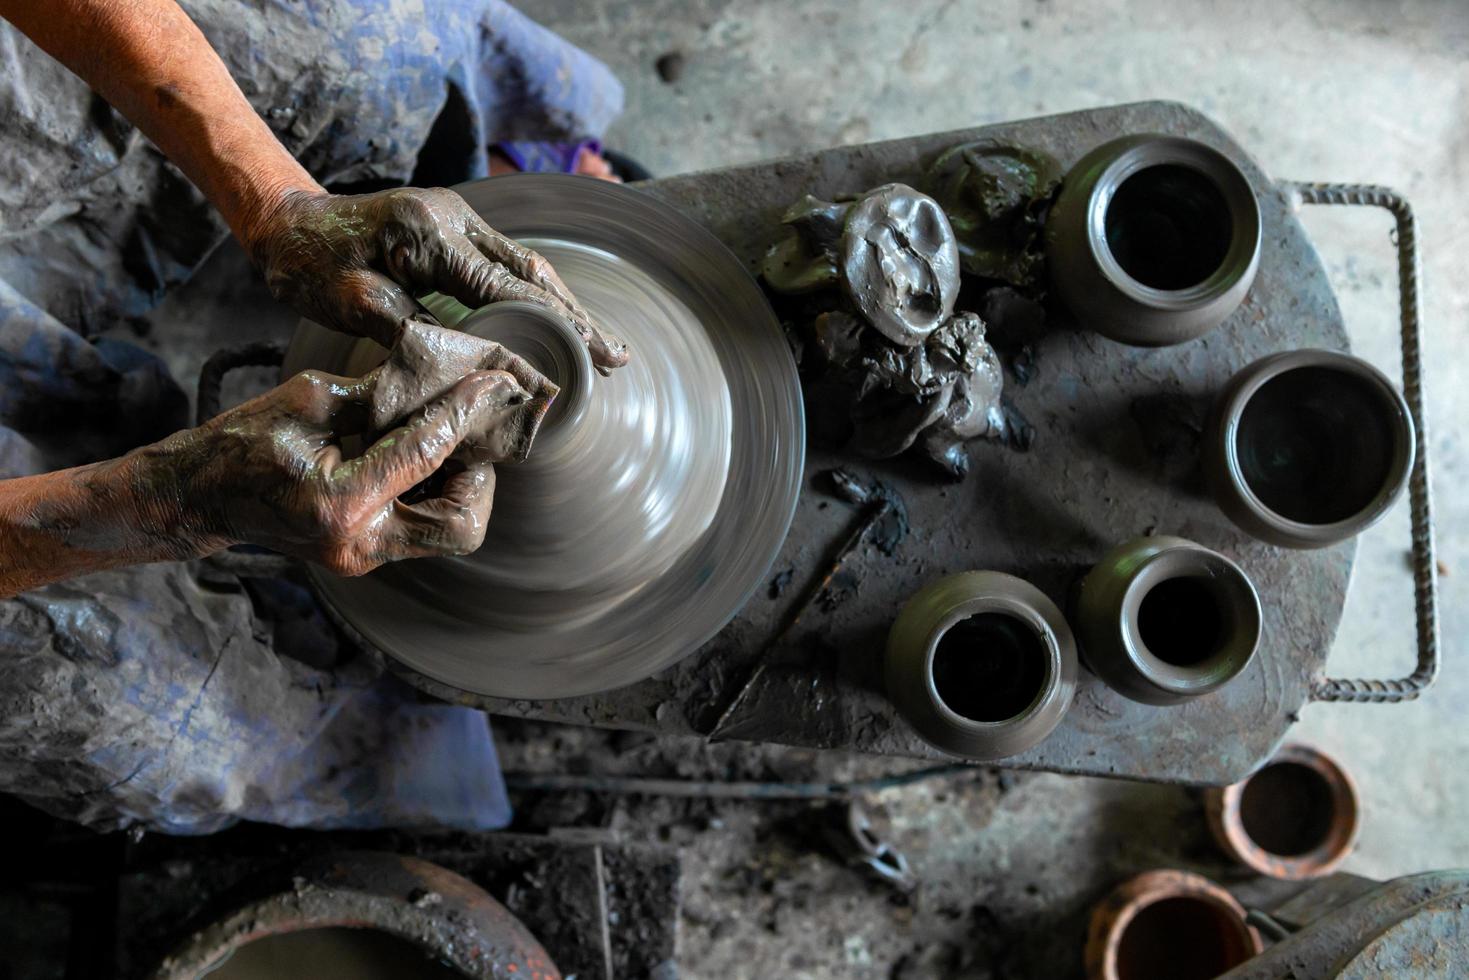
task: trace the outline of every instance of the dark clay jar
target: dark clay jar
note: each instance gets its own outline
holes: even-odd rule
[[[1387,377],[1365,361],[1337,351],[1300,350],[1266,356],[1238,372],[1226,385],[1213,410],[1204,457],[1206,474],[1217,503],[1237,526],[1258,538],[1288,548],[1318,548],[1350,538],[1378,521],[1403,491],[1415,457],[1415,430],[1405,399]]]
[[[1136,538],[1113,549],[1085,576],[1077,597],[1075,623],[1084,661],[1108,686],[1134,701],[1158,705],[1176,704],[1217,690],[1245,669],[1257,649],[1261,628],[1261,611],[1257,593],[1242,569],[1227,557],[1188,540],[1166,536]]]
[[[1248,178],[1229,158],[1201,142],[1170,136],[1138,134],[1111,141],[1087,153],[1067,175],[1046,223],[1046,252],[1051,284],[1080,324],[1119,342],[1140,346],[1165,346],[1192,340],[1219,325],[1241,304],[1253,281],[1259,264],[1261,225],[1258,204]]]
[[[1001,572],[965,572],[938,580],[921,589],[900,612],[890,631],[886,655],[887,691],[894,704],[925,740],[946,752],[978,760],[996,760],[1016,755],[1042,741],[1059,723],[1070,704],[1076,681],[1076,652],[1072,634],[1059,608],[1034,585]]]

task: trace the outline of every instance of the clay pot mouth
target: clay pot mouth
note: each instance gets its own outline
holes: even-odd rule
[[[929,641],[924,662],[926,689],[934,708],[953,725],[979,731],[1023,723],[1041,710],[1049,692],[1056,686],[1062,667],[1062,655],[1054,633],[1036,611],[1007,597],[991,597],[952,617],[936,629]]]
[[[549,406],[541,423],[539,441],[542,448],[549,442],[559,441],[585,417],[593,392],[595,374],[588,349],[570,322],[542,306],[528,301],[513,300],[498,302],[475,310],[457,324],[455,329],[497,343],[514,352],[561,389]]]
[[[1184,871],[1158,870],[1144,873],[1124,882],[1094,909],[1089,931],[1086,954],[1088,976],[1093,980],[1147,980],[1164,976],[1180,980],[1209,980],[1247,961],[1263,949],[1259,935],[1247,924],[1244,910],[1228,892],[1201,876]]]
[[[330,956],[332,971],[367,969],[375,976],[395,975],[416,977],[422,980],[467,980],[472,976],[443,962],[438,951],[431,946],[383,928],[349,923],[309,923],[297,928],[282,928],[271,934],[251,937],[234,945],[201,976],[201,980],[273,976],[278,963],[285,960],[296,964],[318,962]]]
[[[1231,514],[1244,529],[1280,545],[1301,548],[1322,547],[1351,537],[1378,521],[1403,491],[1415,458],[1415,428],[1405,400],[1384,374],[1363,360],[1334,351],[1308,350],[1270,356],[1244,369],[1216,408],[1217,450],[1222,453],[1223,488],[1235,505]]]
[[[1245,668],[1258,646],[1262,620],[1258,596],[1242,569],[1223,556],[1203,549],[1166,549],[1148,558],[1132,576],[1121,598],[1122,651],[1145,680],[1167,695],[1180,698],[1201,695],[1221,687]]]
[[[1129,298],[1153,309],[1171,312],[1193,311],[1218,299],[1255,274],[1260,248],[1261,222],[1258,204],[1248,179],[1230,159],[1202,143],[1174,137],[1154,137],[1138,141],[1115,156],[1096,179],[1086,210],[1087,243],[1103,276]]]
[[[973,571],[950,575],[927,584],[902,607],[889,632],[885,660],[886,689],[892,702],[921,738],[938,749],[968,759],[989,761],[1014,757],[1044,741],[1060,723],[1073,698],[1076,678],[1076,645],[1069,626],[1057,605],[1034,585],[1010,575],[991,571]]]
[[[1309,746],[1294,744],[1283,747],[1265,766],[1238,784],[1211,791],[1205,798],[1210,827],[1221,848],[1237,861],[1263,875],[1292,881],[1320,877],[1333,872],[1352,850],[1359,827],[1359,808],[1355,785],[1349,774],[1329,756]]]

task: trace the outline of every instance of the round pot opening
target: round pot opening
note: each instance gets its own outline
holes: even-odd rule
[[[1245,782],[1240,800],[1240,817],[1245,832],[1256,845],[1274,855],[1290,858],[1306,855],[1322,847],[1330,836],[1336,817],[1336,800],[1332,786],[1323,774],[1310,766],[1293,762],[1276,762],[1268,765]]]
[[[1117,946],[1116,973],[1118,980],[1148,980],[1159,977],[1168,977],[1174,980],[1209,980],[1250,959],[1255,954],[1255,947],[1246,925],[1234,910],[1206,896],[1185,894],[1167,897],[1144,906],[1125,924]]]
[[[431,958],[424,950],[410,942],[379,929],[340,927],[317,927],[268,935],[242,944],[221,964],[202,976],[212,980],[329,980],[337,977],[358,980],[397,980],[403,976],[426,980],[464,980],[466,975]]]
[[[1212,178],[1196,168],[1171,162],[1144,167],[1125,178],[1114,191],[1105,213],[1104,225],[1106,245],[1124,272],[1141,285],[1166,292],[1192,288],[1208,280],[1224,263],[1234,236],[1234,223],[1226,196]]]
[[[1144,594],[1138,608],[1138,633],[1146,650],[1163,663],[1180,668],[1198,667],[1218,655],[1226,646],[1234,627],[1229,605],[1216,579],[1199,576],[1182,576],[1160,580]]]
[[[1003,612],[980,612],[954,623],[937,639],[932,660],[933,687],[941,703],[955,714],[971,722],[988,723],[1002,722],[1018,717],[1039,700],[1051,674],[1048,646],[1033,624]]]
[[[1291,522],[1308,525],[1333,525],[1366,511],[1394,482],[1401,464],[1400,413],[1395,398],[1371,378],[1340,369],[1311,365],[1287,370],[1265,381],[1251,396],[1240,413],[1233,446],[1242,480],[1262,506]]]

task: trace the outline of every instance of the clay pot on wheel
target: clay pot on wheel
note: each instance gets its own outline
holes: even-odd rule
[[[1353,850],[1359,826],[1358,795],[1349,773],[1327,754],[1306,745],[1286,744],[1262,769],[1232,786],[1207,789],[1204,798],[1207,821],[1217,843],[1231,858],[1262,875],[1289,880],[1318,878],[1332,873]]]
[[[1351,537],[1378,521],[1402,493],[1415,459],[1415,429],[1406,401],[1389,379],[1369,363],[1341,352],[1322,350],[1301,350],[1266,356],[1233,375],[1215,403],[1204,457],[1206,474],[1218,504],[1239,528],[1265,541],[1291,548],[1321,548]]]
[[[1159,869],[1140,874],[1122,883],[1092,910],[1085,950],[1086,972],[1089,980],[1210,980],[1261,953],[1263,945],[1259,934],[1247,924],[1245,911],[1227,891],[1200,875],[1184,871]]]
[[[1032,584],[1001,572],[963,572],[933,582],[916,593],[896,618],[889,634],[886,657],[887,690],[894,704],[926,741],[947,752],[978,760],[998,760],[1018,754],[1041,742],[1058,724],[1070,704],[1075,687],[1076,659],[1074,639],[1058,607]]]
[[[1261,634],[1261,608],[1255,589],[1239,566],[1223,555],[1180,537],[1157,536],[1136,538],[1111,550],[1085,576],[1077,597],[1075,621],[1084,661],[1107,685],[1132,700],[1155,705],[1175,704],[1215,691],[1239,674],[1253,657]]]
[[[1222,323],[1242,302],[1254,279],[1259,263],[1261,222],[1258,204],[1249,180],[1229,158],[1200,142],[1171,136],[1140,134],[1115,139],[1089,152],[1068,172],[1046,224],[1046,254],[1052,286],[1080,323],[1120,342],[1139,346],[1166,346],[1195,339]]]

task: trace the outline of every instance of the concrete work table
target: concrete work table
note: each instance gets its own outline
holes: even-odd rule
[[[1298,348],[1348,348],[1340,311],[1317,254],[1283,194],[1227,133],[1187,106],[1153,102],[823,151],[808,156],[650,181],[637,188],[674,206],[716,234],[752,271],[782,231],[778,217],[802,193],[830,199],[892,181],[912,182],[942,150],[959,143],[989,137],[1043,149],[1068,167],[1095,145],[1128,132],[1158,132],[1190,137],[1211,145],[1237,162],[1254,185],[1263,219],[1259,274],[1246,300],[1226,323],[1199,340],[1170,348],[1143,349],[1114,344],[1052,310],[1049,332],[1035,348],[1035,374],[1023,387],[1007,372],[1007,395],[1037,431],[1028,453],[991,443],[971,444],[972,470],[962,483],[943,482],[923,461],[900,459],[871,463],[809,446],[804,490],[790,532],[769,576],[791,570],[790,585],[776,597],[765,585],[721,634],[671,669],[621,690],[552,702],[467,699],[490,712],[551,721],[914,757],[943,757],[919,739],[882,694],[882,657],[887,629],[902,604],[923,584],[956,571],[994,568],[1032,581],[1065,608],[1080,576],[1114,543],[1145,533],[1177,534],[1226,553],[1243,567],[1259,590],[1263,611],[1262,643],[1249,668],[1220,691],[1181,706],[1155,707],[1127,701],[1082,668],[1074,704],[1048,739],[1002,766],[1196,784],[1233,783],[1263,763],[1282,740],[1323,672],[1340,618],[1355,553],[1354,541],[1315,552],[1288,551],[1258,542],[1234,528],[1203,490],[1199,472],[1200,433],[1213,395],[1236,370],[1267,353]],[[891,558],[869,546],[847,560],[855,592],[834,605],[815,604],[779,649],[770,645],[858,519],[858,511],[830,494],[823,472],[838,467],[879,478],[902,492],[913,527]]]

